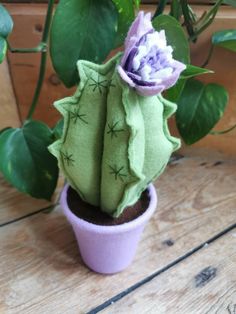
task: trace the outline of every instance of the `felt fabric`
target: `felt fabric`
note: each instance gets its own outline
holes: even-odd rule
[[[130,88],[126,83],[122,81],[117,71],[117,65],[120,59],[120,53],[103,66],[86,61],[78,60],[78,68],[80,79],[80,83],[74,96],[66,98],[55,103],[55,107],[60,111],[64,118],[64,126],[62,139],[56,142],[48,148],[57,157],[59,165],[69,183],[87,203],[98,206],[112,216],[117,217],[126,207],[135,203],[146,186],[162,173],[172,152],[178,148],[180,144],[179,140],[171,136],[168,131],[167,120],[176,109],[176,105],[163,99],[161,95],[148,97],[138,95],[135,90]]]
[[[75,94],[71,97],[66,98],[55,102],[55,106],[64,117],[64,126],[62,139],[56,142],[49,147],[50,152],[57,157],[59,166],[69,183],[79,194],[83,200],[88,202],[93,205],[100,206],[100,192],[101,170],[103,147],[103,136],[106,119],[106,113],[107,95],[111,82],[111,77],[114,71],[119,55],[117,56],[104,65],[99,65],[86,61],[80,60],[77,64],[80,78],[80,82]]]
[[[164,29],[157,33],[153,27],[151,20],[151,13],[146,14],[142,11],[140,11],[130,28],[125,43],[124,52],[120,64],[117,69],[123,81],[125,81],[130,87],[135,88],[137,93],[143,96],[155,96],[158,94],[174,85],[177,81],[181,73],[186,67],[186,65],[178,61],[173,58],[173,49],[167,42]]]

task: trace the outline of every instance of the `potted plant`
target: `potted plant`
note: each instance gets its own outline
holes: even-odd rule
[[[172,152],[179,148],[181,141],[171,136],[168,130],[167,119],[176,111],[176,105],[164,99],[161,93],[175,84],[186,65],[172,58],[173,48],[166,43],[165,31],[155,32],[151,22],[151,15],[140,12],[131,26],[127,36],[123,56],[119,53],[104,64],[100,65],[87,61],[79,60],[77,64],[80,81],[79,85],[74,95],[56,102],[55,106],[63,116],[64,124],[62,137],[49,147],[51,153],[58,159],[59,167],[64,174],[69,184],[65,186],[61,198],[61,202],[65,214],[72,225],[78,242],[83,259],[90,268],[101,273],[114,273],[120,271],[129,265],[133,257],[142,230],[156,208],[157,200],[155,189],[151,183],[155,179],[162,173],[166,166]]]
[[[55,71],[66,87],[71,87],[79,83],[79,79],[75,64],[79,60],[86,60],[102,64],[110,53],[123,45],[125,35],[135,16],[135,12],[139,7],[140,1],[105,0],[88,2],[83,0],[61,0],[53,11],[54,0],[49,0],[41,41],[36,47],[31,48],[11,47],[9,36],[13,27],[13,21],[4,6],[0,5],[0,18],[2,22],[0,26],[0,63],[7,52],[21,54],[41,53],[41,60],[37,83],[30,107],[20,127],[16,128],[9,126],[0,131],[0,169],[6,179],[20,191],[37,198],[51,199],[57,185],[58,177],[58,171],[57,160],[48,151],[47,147],[60,137],[63,123],[62,118],[54,127],[49,127],[47,123],[36,120],[37,114],[35,109],[40,105],[39,99],[45,76],[48,52],[50,47],[50,54]],[[177,104],[176,120],[179,132],[186,143],[191,144],[208,134],[223,114],[228,98],[226,90],[217,84],[210,84],[204,85],[191,79],[197,75],[212,72],[206,69],[190,65],[190,51],[185,29],[187,30],[190,40],[196,41],[197,37],[212,21],[222,1],[219,1],[198,19],[187,1],[172,1],[169,14],[163,14],[167,1],[160,1],[152,18],[153,27],[158,31],[165,30],[168,45],[172,46],[174,59],[186,64],[186,69],[181,74],[175,85],[165,91],[165,98]],[[235,32],[231,31],[214,38],[213,45],[223,45],[231,48]],[[229,36],[231,34],[229,46]]]
[[[209,73],[209,70],[190,65],[189,46],[188,41],[181,25],[186,26],[190,41],[196,41],[197,37],[212,21],[222,1],[218,1],[208,12],[198,19],[186,1],[172,1],[170,15],[162,14],[167,1],[160,1],[151,23],[151,16],[140,13],[132,25],[125,43],[124,55],[118,54],[105,63],[103,63],[112,49],[122,46],[125,34],[134,18],[135,7],[139,7],[139,1],[108,0],[87,2],[82,0],[60,1],[53,16],[54,0],[49,0],[42,39],[38,46],[33,48],[12,48],[8,38],[13,26],[12,20],[4,7],[0,5],[0,18],[3,22],[0,26],[0,63],[6,54],[7,49],[13,53],[41,53],[41,59],[39,75],[33,99],[26,119],[19,128],[7,128],[0,131],[0,169],[6,179],[19,190],[37,198],[51,199],[57,183],[58,175],[58,162],[71,187],[65,186],[61,199],[66,215],[73,225],[85,262],[96,271],[107,273],[116,272],[127,266],[134,255],[136,244],[145,223],[150,217],[156,205],[156,197],[151,182],[162,173],[172,152],[179,147],[179,140],[169,134],[167,120],[176,110],[176,105],[170,101],[178,102],[177,124],[186,143],[191,144],[207,134],[221,117],[227,102],[227,92],[216,84],[205,87],[189,79],[200,74]],[[55,70],[65,86],[70,87],[79,84],[75,95],[56,102],[55,106],[64,116],[53,129],[41,121],[35,121],[34,116],[44,78],[49,38],[51,56]],[[229,40],[228,33],[216,37],[214,44],[232,47],[234,36]],[[205,96],[202,102],[192,105],[194,94]],[[129,228],[133,229],[129,245],[127,233]],[[123,241],[125,247],[121,254],[121,244],[117,244],[118,239]],[[91,223],[91,217],[87,214],[100,215]],[[98,262],[98,257],[94,257],[95,252],[104,263]],[[86,227],[93,233],[90,237]],[[114,257],[115,253],[122,258]],[[108,235],[113,238],[110,242]]]

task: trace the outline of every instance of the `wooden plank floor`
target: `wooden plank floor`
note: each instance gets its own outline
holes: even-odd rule
[[[3,177],[0,172],[0,191],[1,195],[0,204],[0,227],[11,223],[23,218],[44,210],[49,210],[53,208],[55,203],[58,203],[60,192],[64,182],[64,179],[61,177],[59,178],[57,187],[51,202],[41,199],[34,199],[24,194],[19,192],[13,187],[8,183],[7,183]]]
[[[104,276],[93,273],[84,266],[81,260],[72,231],[59,207],[50,213],[40,210],[36,201],[34,210],[34,201],[23,197],[16,204],[14,193],[9,193],[9,200],[5,199],[1,211],[20,206],[21,201],[31,207],[30,216],[22,210],[22,218],[17,211],[17,220],[12,219],[11,214],[7,225],[7,214],[4,214],[4,224],[0,230],[0,266],[0,313],[96,313],[100,311],[107,313],[197,313],[234,313],[235,296],[233,287],[236,281],[235,264],[236,247],[235,243],[236,225],[236,158],[230,157],[211,151],[190,149],[171,161],[167,170],[156,184],[159,196],[158,209],[145,231],[132,266],[123,272],[112,276]],[[212,280],[207,280],[203,287],[196,287],[199,279],[193,279],[207,267],[209,267]],[[6,194],[7,186],[1,185],[1,195]],[[203,272],[203,279],[209,275]]]
[[[236,307],[236,229],[224,235],[192,256],[186,259],[168,271],[161,274],[145,285],[142,285],[139,289],[132,292],[124,298],[107,308],[101,313],[137,313],[180,313],[184,314],[195,313],[235,313]]]

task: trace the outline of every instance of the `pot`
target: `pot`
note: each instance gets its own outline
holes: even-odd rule
[[[96,272],[104,274],[113,274],[121,271],[130,265],[134,257],[139,240],[145,226],[151,217],[155,210],[157,205],[157,195],[153,184],[150,184],[147,189],[149,194],[150,199],[149,206],[143,214],[131,221],[120,225],[106,226],[94,224],[86,221],[76,216],[69,208],[67,200],[67,194],[69,185],[65,186],[62,192],[60,201],[65,215],[72,226],[76,237],[82,258],[85,264],[91,269]]]

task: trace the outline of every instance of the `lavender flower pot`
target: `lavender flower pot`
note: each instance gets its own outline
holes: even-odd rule
[[[151,183],[148,187],[148,189],[150,200],[149,206],[143,214],[137,218],[121,225],[109,226],[105,226],[93,224],[81,219],[72,213],[68,206],[67,199],[67,192],[69,187],[67,184],[64,188],[61,195],[61,205],[68,220],[72,226],[78,243],[81,255],[86,265],[95,272],[106,274],[111,274],[119,272],[129,266],[133,259],[140,237],[147,222],[148,222],[155,210],[157,205],[157,195],[154,187]]]

